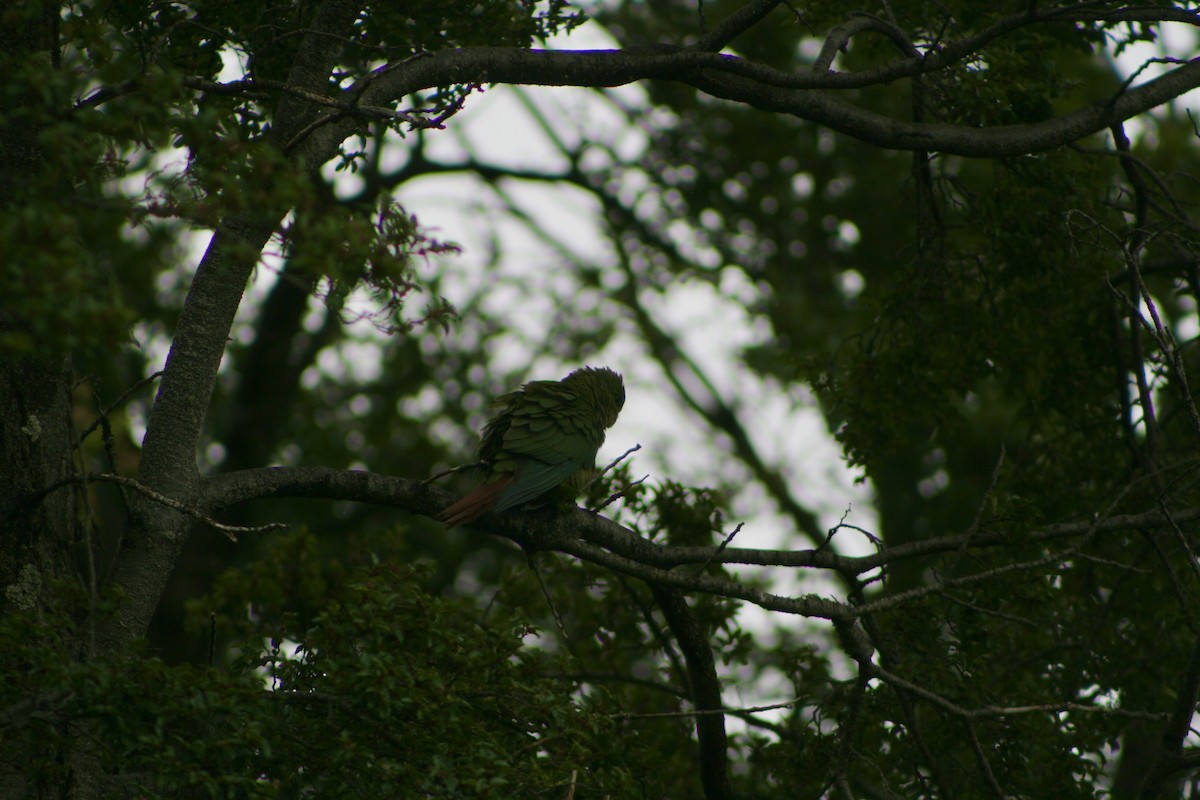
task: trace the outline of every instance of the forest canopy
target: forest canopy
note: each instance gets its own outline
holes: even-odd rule
[[[143,797],[1150,798],[1198,795],[1200,664],[1199,370],[1199,10],[1191,3],[764,0],[384,3],[68,2],[16,0],[0,12],[0,599],[0,797]],[[590,365],[623,374],[625,403],[595,466],[550,495],[452,527],[434,518],[479,482],[477,436],[507,392]]]

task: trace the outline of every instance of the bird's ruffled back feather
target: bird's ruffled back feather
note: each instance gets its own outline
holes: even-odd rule
[[[588,368],[574,371],[562,381],[533,381],[499,398],[492,404],[499,412],[483,429],[478,453],[481,461],[489,470],[490,480],[439,516],[452,524],[468,523],[487,510],[502,511],[533,499],[553,489],[579,470],[593,467],[597,451],[604,441],[606,428],[614,423],[624,403],[624,387],[620,375],[606,368]]]

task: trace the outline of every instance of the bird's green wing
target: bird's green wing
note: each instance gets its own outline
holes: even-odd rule
[[[522,394],[505,396],[507,408],[495,421],[492,446],[495,453],[493,469],[498,472],[511,472],[515,478],[498,497],[494,510],[501,511],[533,499],[557,486],[581,468],[592,466],[597,452],[604,439],[603,429],[595,420],[595,414],[575,394],[563,391],[559,382],[535,382],[526,385]]]

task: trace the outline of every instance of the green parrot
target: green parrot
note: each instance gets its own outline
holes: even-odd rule
[[[534,499],[557,487],[580,472],[593,470],[596,455],[605,438],[605,431],[614,424],[624,403],[625,393],[621,375],[607,368],[586,367],[574,371],[561,381],[533,381],[497,399],[492,406],[500,410],[482,431],[478,454],[488,476],[484,483],[441,512],[436,518],[450,525],[468,524],[489,511],[500,512]]]

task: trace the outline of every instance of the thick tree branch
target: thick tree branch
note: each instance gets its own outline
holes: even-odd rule
[[[362,3],[355,0],[326,0],[319,7],[308,31],[294,58],[287,79],[287,86],[296,88],[296,93],[284,93],[281,97],[273,119],[271,134],[276,145],[282,149],[306,126],[312,121],[316,108],[315,98],[323,97],[330,80],[331,72],[341,52],[341,46],[362,8]],[[310,164],[310,168],[315,168],[317,164]]]
[[[471,526],[487,533],[512,540],[528,550],[555,550],[651,583],[745,600],[769,610],[828,619],[851,619],[854,610],[846,604],[813,595],[787,598],[720,577],[669,568],[680,563],[666,546],[656,544],[607,519],[581,509],[571,514],[549,514],[542,512],[510,512],[500,515],[486,515]],[[423,482],[366,472],[317,467],[271,467],[217,475],[205,481],[199,508],[209,515],[238,502],[273,497],[301,497],[374,503],[432,516],[456,499],[455,495]]]
[[[228,334],[248,280],[262,250],[288,208],[260,209],[253,215],[225,219],[214,234],[192,282],[173,339],[158,392],[148,423],[139,466],[139,482],[151,491],[189,504],[199,479],[195,456]],[[143,636],[191,525],[185,514],[145,499],[135,505],[136,517],[111,577],[125,592],[124,602],[102,631],[101,646],[114,649],[129,639]],[[337,53],[326,36],[310,32],[296,54],[290,79],[303,89],[324,90]],[[342,27],[321,32],[345,35],[359,8],[343,0],[328,0],[317,13],[317,24]],[[292,128],[304,125],[305,107],[301,98],[289,96],[282,101],[274,127]]]
[[[450,84],[499,83],[542,85],[615,86],[650,78],[684,82],[712,95],[765,110],[794,115],[869,143],[893,149],[935,151],[975,157],[1000,157],[1031,153],[1065,145],[1156,107],[1200,85],[1200,59],[1189,61],[1160,77],[1102,101],[1036,124],[981,128],[933,123],[902,122],[855,106],[816,89],[853,88],[929,72],[950,62],[947,52],[965,58],[952,47],[915,59],[899,59],[879,75],[834,73],[813,74],[784,72],[731,56],[696,51],[638,52],[611,50],[552,51],[483,47],[442,51],[382,68],[347,91],[361,103],[383,107],[417,91]],[[312,162],[328,160],[344,138],[357,130],[361,123],[352,119],[337,119],[313,133],[305,146]]]
[[[228,333],[258,253],[267,242],[279,217],[223,226],[214,235],[192,283],[174,337],[145,436],[138,474],[139,482],[156,493],[189,503],[199,478],[195,453]],[[125,590],[125,597],[116,614],[106,624],[98,641],[105,648],[116,648],[129,639],[143,636],[192,522],[184,515],[145,498],[131,506],[138,512],[110,577]]]
[[[744,600],[768,610],[845,622],[864,614],[920,599],[957,581],[856,607],[810,595],[799,597],[781,597],[728,579],[677,569],[687,564],[736,563],[832,569],[850,575],[888,564],[890,559],[999,545],[1012,540],[1008,535],[982,535],[978,532],[913,543],[865,557],[847,557],[824,551],[782,551],[665,546],[646,539],[608,519],[581,510],[565,516],[533,512],[484,517],[474,526],[485,532],[507,538],[530,550],[555,550],[653,584],[708,593]],[[237,502],[268,497],[305,497],[376,503],[427,515],[435,514],[453,500],[453,495],[422,482],[365,472],[320,468],[274,468],[239,471],[207,479],[199,507],[210,514]],[[1092,537],[1107,531],[1137,527],[1170,525],[1157,512],[1043,527],[1023,536],[1024,542],[1080,536]],[[988,575],[1053,563],[1062,554],[1051,554],[1039,559],[997,568]],[[1175,517],[1200,518],[1200,509]],[[969,577],[959,582],[987,579],[986,575]]]
[[[706,800],[725,800],[732,797],[728,771],[727,739],[722,710],[721,688],[707,634],[681,592],[650,583],[650,588],[660,609],[684,656],[691,699],[694,706],[700,713],[695,716],[696,731],[699,744],[699,771]]]
[[[763,110],[793,115],[877,146],[898,150],[921,150],[973,157],[992,158],[1029,154],[1065,145],[1147,111],[1200,86],[1200,59],[1195,59],[1154,80],[1108,99],[1039,123],[982,128],[936,123],[901,122],[833,98],[823,93],[800,90],[781,90],[735,75],[709,70],[686,82],[717,97],[748,104]]]
[[[825,549],[777,550],[709,546],[664,546],[644,538],[606,518],[582,511],[569,517],[570,539],[579,538],[651,568],[667,570],[689,565],[697,566],[712,563],[827,569],[855,576],[897,561],[970,549],[985,549],[1011,544],[1014,536],[1006,530],[992,533],[974,532],[915,541],[865,556],[844,556]],[[199,507],[209,515],[240,502],[276,497],[297,497],[377,503],[432,517],[456,496],[420,481],[366,472],[317,467],[272,467],[220,474],[204,481]],[[1138,514],[1115,515],[1102,519],[1047,525],[1020,534],[1022,542],[1042,542],[1123,530],[1164,528],[1172,525],[1158,509]],[[487,521],[512,517],[485,517],[475,527],[503,536],[524,530],[524,526],[490,525]],[[1200,519],[1200,508],[1173,513],[1175,524]],[[558,544],[558,537],[535,542],[540,545]],[[544,519],[544,515],[530,514],[521,516],[530,520]]]
[[[1098,12],[1079,4],[1039,11],[1035,7],[1003,19],[975,35],[859,72],[792,72],[703,49],[740,32],[770,11],[771,2],[750,3],[692,47],[669,50],[600,50],[554,51],[481,46],[418,54],[380,68],[345,90],[340,98],[325,96],[325,84],[304,86],[288,81],[280,111],[305,108],[304,125],[282,125],[296,134],[286,140],[289,153],[312,165],[334,158],[343,140],[361,130],[367,117],[406,119],[390,109],[406,96],[433,87],[460,84],[504,83],[553,86],[619,86],[646,79],[679,81],[721,98],[795,116],[872,144],[897,150],[932,151],[975,157],[1000,157],[1026,154],[1062,146],[1136,116],[1200,86],[1200,58],[1186,62],[1166,74],[1105,100],[1038,123],[987,128],[895,120],[833,97],[827,92],[878,85],[943,69],[979,52],[986,44],[1021,27],[1048,22],[1081,21],[1184,22],[1200,26],[1200,15],[1181,9],[1122,9]],[[220,93],[262,92],[266,88],[251,81],[202,85],[193,81],[193,88]],[[132,83],[119,89],[101,90],[80,103],[80,108],[92,107],[116,93],[135,90]],[[330,2],[331,15],[346,18],[353,4]],[[324,59],[334,57],[328,34],[311,36],[325,44]],[[297,68],[296,76],[320,74],[313,64]]]

